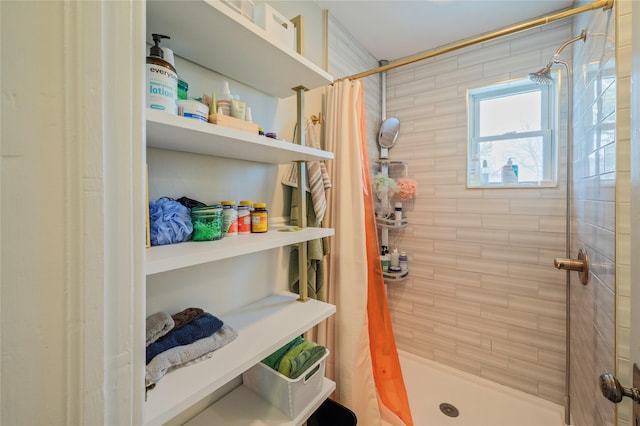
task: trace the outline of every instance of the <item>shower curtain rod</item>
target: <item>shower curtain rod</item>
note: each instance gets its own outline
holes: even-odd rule
[[[597,0],[590,4],[574,8],[548,16],[536,19],[484,35],[454,43],[422,53],[406,57],[389,63],[376,68],[346,77],[341,78],[334,81],[335,82],[346,80],[355,80],[383,72],[416,62],[431,58],[446,53],[476,44],[535,27],[576,15],[584,12],[602,8],[607,11],[613,7],[614,0]]]

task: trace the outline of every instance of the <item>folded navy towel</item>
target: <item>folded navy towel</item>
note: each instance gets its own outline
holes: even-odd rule
[[[191,344],[197,340],[210,336],[221,328],[223,324],[221,320],[209,313],[204,313],[202,316],[192,321],[179,329],[171,331],[150,345],[146,349],[146,365],[157,355],[173,347]]]

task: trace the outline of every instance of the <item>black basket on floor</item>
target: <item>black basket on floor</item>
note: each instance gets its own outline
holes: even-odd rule
[[[326,399],[321,405],[310,417],[307,422],[307,426],[357,426],[357,418],[353,411],[330,399]]]

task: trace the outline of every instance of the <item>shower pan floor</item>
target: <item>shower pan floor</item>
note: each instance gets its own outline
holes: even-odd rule
[[[399,351],[400,359],[415,426],[564,426],[564,410],[561,406],[525,393],[414,355],[403,351]]]

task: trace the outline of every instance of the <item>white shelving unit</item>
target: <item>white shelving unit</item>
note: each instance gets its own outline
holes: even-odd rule
[[[334,158],[332,153],[241,131],[175,115],[168,114],[162,111],[147,109],[147,147],[163,149],[251,161],[275,164],[280,164],[295,161],[327,160]]]
[[[313,300],[303,303],[297,302],[297,295],[290,292],[271,296],[249,305],[221,318],[225,322],[236,329],[238,336],[232,343],[216,351],[212,358],[172,372],[164,376],[156,388],[148,392],[146,425],[161,425],[245,371],[298,335],[335,313],[335,306]],[[243,419],[250,407],[244,404],[235,405],[236,414]],[[309,410],[307,416],[314,412]]]
[[[146,5],[148,38],[153,33],[169,34],[171,38],[162,44],[186,59],[234,79],[272,96],[287,97],[295,94],[294,88],[304,87],[310,89],[332,83],[333,77],[291,49],[270,38],[266,32],[218,0],[179,1],[147,0]],[[283,345],[335,313],[335,306],[314,300],[300,303],[296,294],[286,292],[272,295],[219,317],[238,331],[238,336],[233,342],[215,352],[210,359],[167,373],[147,395],[144,410],[144,425],[159,425],[170,421],[222,387]],[[334,158],[332,153],[151,110],[146,110],[146,147],[172,151],[271,164],[283,164],[293,161],[328,160]],[[147,277],[167,272],[304,242],[333,235],[333,229],[319,228],[296,229],[285,227],[286,231],[274,228],[263,234],[232,237],[210,242],[189,242],[148,248],[146,252],[145,269]],[[211,415],[214,420],[201,424],[250,425],[301,425],[335,388],[335,383],[325,378],[322,391],[297,419],[290,419],[243,386],[238,387],[191,420],[191,425]]]
[[[220,260],[293,244],[334,235],[334,230],[329,228],[305,228],[281,227],[283,228],[270,229],[268,233],[224,238],[218,241],[202,242],[189,242],[160,246],[154,246],[147,249],[146,264],[146,274],[150,275]],[[299,229],[291,231],[284,230]]]
[[[184,58],[227,76],[231,76],[247,85],[276,97],[287,97],[293,94],[292,88],[302,86],[310,89],[329,84],[333,81],[333,77],[312,62],[273,38],[264,30],[249,20],[243,17],[223,3],[215,0],[183,1],[147,0],[147,29],[148,43],[152,42],[151,33],[167,34],[171,36],[171,40],[163,40],[162,47],[170,48]]]

